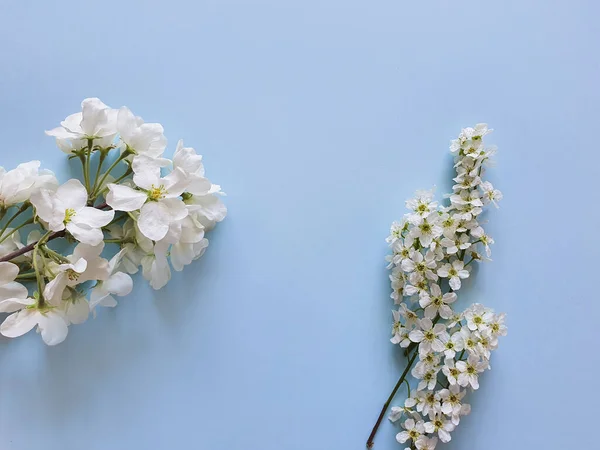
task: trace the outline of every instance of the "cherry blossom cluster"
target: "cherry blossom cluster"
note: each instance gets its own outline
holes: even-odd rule
[[[498,337],[506,334],[505,316],[477,303],[460,312],[453,309],[464,281],[468,278],[473,263],[490,259],[493,240],[485,231],[479,219],[485,207],[501,200],[503,194],[482,178],[496,149],[484,146],[483,138],[492,131],[484,124],[479,124],[472,128],[463,129],[457,139],[452,141],[450,149],[454,156],[456,173],[452,194],[448,195],[449,205],[443,206],[434,201],[433,191],[417,191],[416,197],[407,201],[406,206],[410,211],[401,222],[395,222],[387,239],[393,253],[387,257],[391,271],[392,297],[398,308],[393,310],[392,343],[402,347],[408,360],[408,370],[419,383],[411,390],[407,380],[408,397],[403,407],[392,407],[390,418],[393,422],[401,421],[404,430],[397,435],[397,441],[410,446],[406,449],[433,450],[439,441],[446,443],[451,440],[451,433],[460,422],[460,418],[470,412],[470,407],[464,400],[467,391],[479,389],[479,375],[489,368],[490,353],[498,347]],[[405,381],[405,375],[399,382]]]
[[[0,333],[8,337],[20,336],[35,328],[48,346],[58,344],[66,338],[69,325],[83,323],[97,307],[116,307],[115,296],[126,296],[134,286],[130,275],[140,271],[154,289],[162,288],[171,278],[171,268],[179,271],[202,255],[209,243],[204,234],[225,218],[227,210],[220,199],[221,189],[206,178],[201,156],[179,140],[172,161],[163,156],[167,143],[160,123],[146,123],[127,108],[112,109],[95,97],[82,101],[82,111],[69,116],[57,127],[45,133],[56,139],[57,146],[72,159],[81,160],[83,180],[71,179],[61,186],[52,172],[40,169],[40,161],[27,162],[10,171],[0,170],[0,312],[9,313],[0,326]],[[21,215],[29,211],[32,217],[24,221]],[[50,242],[64,241],[51,249]],[[24,240],[21,235],[28,227],[29,231]]]

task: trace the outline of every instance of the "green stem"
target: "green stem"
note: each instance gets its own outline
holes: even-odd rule
[[[131,150],[127,149],[116,159],[102,176],[99,181],[95,187],[94,191],[91,196],[93,201],[99,194],[98,190],[103,188],[102,186],[111,172],[117,167],[117,165],[133,152]],[[120,178],[114,182],[119,182],[122,178]],[[130,173],[128,169],[129,174]]]
[[[43,307],[45,302],[43,295],[43,276],[40,271],[38,264],[37,252],[40,246],[44,244],[53,232],[49,230],[36,244],[33,249],[33,256],[32,254],[33,265],[36,277],[39,297],[38,304],[39,307]]]
[[[114,244],[126,243],[127,241],[120,239],[104,239],[104,242],[107,243],[116,243]]]
[[[88,173],[87,169],[86,158],[86,156],[82,153],[78,155],[81,162],[84,181],[84,185],[85,185],[87,191],[89,192],[90,186]]]
[[[100,150],[100,154],[99,161],[94,180],[94,183],[90,197],[93,195],[98,187],[98,183],[100,176],[101,169],[107,154],[106,155],[106,151]]]
[[[69,263],[69,260],[63,256],[46,246],[48,245],[43,245],[41,249],[46,255],[56,261],[57,263],[61,264],[65,263]]]
[[[407,398],[410,398],[411,394],[410,384],[409,383],[407,379],[405,379],[404,382],[406,383],[407,389]]]
[[[17,280],[32,280],[36,279],[36,275],[35,271],[31,271],[31,272],[22,273],[16,276],[18,277],[14,278]]]
[[[93,144],[93,139],[88,139],[88,145],[87,150],[85,155],[86,157],[85,172],[86,170],[87,180],[86,188],[89,194],[90,191],[91,183],[90,176],[91,160],[91,156]]]
[[[21,214],[27,210],[30,206],[31,204],[28,202],[22,205],[19,209],[7,222],[0,231],[0,238],[8,228],[13,221]]]
[[[399,388],[403,383],[415,360],[418,354],[417,350],[412,356],[400,378],[391,393],[384,405],[373,428],[365,446],[370,450],[373,446],[374,442],[374,438],[389,406]]]
[[[33,223],[33,218],[31,218],[21,224],[13,229],[12,229],[10,233],[0,239],[0,243],[2,243],[16,232],[22,228],[28,225]],[[1,232],[0,235],[1,237]]]

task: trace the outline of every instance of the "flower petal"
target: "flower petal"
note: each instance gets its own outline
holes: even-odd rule
[[[14,281],[19,272],[19,267],[13,263],[7,262],[0,262],[0,286],[8,283]]]
[[[38,312],[34,310],[27,309],[23,309],[8,316],[0,326],[0,333],[5,336],[11,338],[18,337],[28,332],[37,324]]]
[[[51,311],[46,313],[39,313],[39,327],[43,341],[49,346],[56,345],[64,341],[68,333],[68,328],[67,324],[62,316],[55,312]]]
[[[140,209],[143,206],[147,199],[147,194],[143,192],[135,190],[127,186],[114,184],[108,184],[109,191],[106,197],[107,204],[115,210],[128,212]]]
[[[162,240],[169,230],[170,215],[168,209],[160,202],[148,202],[142,207],[138,221],[138,227],[142,234],[148,238],[155,241]]]
[[[29,298],[10,298],[0,301],[0,312],[5,313],[11,313],[22,309],[27,306],[34,304],[36,300]]]
[[[128,295],[132,290],[133,286],[133,282],[131,277],[129,275],[122,272],[118,272],[113,274],[110,278],[103,283],[104,289],[108,292],[115,295],[122,296]]]
[[[100,228],[108,224],[114,217],[115,211],[113,210],[104,211],[96,208],[90,207],[84,207],[75,214],[72,219],[72,222],[78,225],[86,225],[90,228]]]
[[[63,210],[67,209],[71,209],[78,211],[86,205],[88,197],[88,194],[85,188],[79,180],[75,179],[71,179],[56,189],[56,197],[57,207],[59,207]]]
[[[0,286],[0,299],[13,298],[26,298],[28,294],[27,288],[20,283],[16,282],[10,282]]]
[[[103,240],[104,236],[102,232],[99,228],[90,228],[89,226],[72,221],[68,223],[66,227],[70,234],[79,242],[93,246],[99,245]]]

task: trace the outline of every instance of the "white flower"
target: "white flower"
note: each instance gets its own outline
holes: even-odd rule
[[[47,135],[55,137],[59,148],[66,153],[78,150],[88,146],[87,139],[93,139],[97,140],[96,144],[105,147],[109,145],[113,140],[117,132],[116,125],[117,115],[117,111],[110,108],[97,98],[88,98],[82,101],[82,111],[71,115],[61,122],[61,126],[45,132]]]
[[[391,283],[392,293],[390,296],[394,301],[395,304],[399,304],[402,302],[404,295],[404,288],[406,284],[406,276],[400,267],[395,267],[389,276]]]
[[[444,443],[450,442],[451,438],[450,432],[455,429],[455,425],[442,414],[437,414],[431,421],[424,424],[425,430],[428,434],[433,434],[437,432],[439,437],[440,441]]]
[[[437,209],[438,203],[433,201],[434,195],[433,189],[428,191],[426,190],[418,190],[415,195],[415,198],[406,201],[406,207],[415,212],[410,216],[413,220],[419,217],[426,217]]]
[[[444,354],[446,358],[455,358],[456,352],[463,351],[463,341],[462,337],[460,333],[455,333],[450,337],[446,336],[440,337],[440,339],[444,345]]]
[[[402,239],[402,232],[407,229],[408,224],[405,218],[400,222],[394,221],[391,226],[390,230],[390,234],[388,238],[386,238],[386,242],[391,246],[397,241]]]
[[[439,219],[439,215],[437,212],[433,212],[425,217],[418,216],[412,220],[414,226],[411,230],[409,235],[413,238],[418,238],[421,245],[426,248],[430,246],[434,238],[436,238],[442,235],[443,229],[438,225]]]
[[[442,295],[439,285],[435,284],[431,284],[430,289],[431,292],[421,297],[419,303],[422,308],[425,308],[424,313],[425,317],[432,319],[434,319],[438,313],[443,319],[447,319],[451,317],[453,313],[452,309],[449,305],[455,302],[457,298],[456,293],[450,292]]]
[[[167,145],[167,141],[163,133],[163,127],[157,123],[144,123],[142,118],[134,116],[132,112],[126,107],[123,107],[118,110],[117,121],[117,129],[123,142],[129,150],[134,152],[134,155],[144,155],[150,158],[159,158],[163,153]]]
[[[457,384],[458,380],[458,376],[460,375],[460,372],[456,366],[455,361],[453,357],[447,357],[444,362],[444,366],[442,367],[442,371],[451,386]]]
[[[113,307],[117,305],[117,302],[112,295],[123,296],[128,295],[131,291],[133,287],[133,282],[131,278],[128,274],[118,271],[120,263],[126,250],[124,248],[111,259],[108,264],[108,278],[105,280],[99,280],[91,291],[89,307],[93,312],[96,306]]]
[[[405,411],[405,409],[400,407],[393,406],[390,411],[390,416],[389,414],[388,418],[391,422],[395,422],[399,420],[401,418]]]
[[[127,219],[122,228],[114,223],[108,230],[111,237],[127,243],[121,247],[123,251],[121,262],[122,267],[127,273],[132,274],[137,273],[141,264],[142,260],[145,256],[153,254],[154,248],[154,243],[140,232],[136,222],[132,219]]]
[[[458,227],[458,220],[455,215],[451,215],[447,213],[442,213],[439,218],[438,224],[442,229],[443,236],[450,239],[454,239],[456,231]]]
[[[170,251],[170,260],[174,270],[181,271],[184,267],[202,256],[208,246],[208,240],[204,238],[204,227],[192,216],[188,216],[181,221],[181,230],[177,239],[173,244]]]
[[[399,443],[404,443],[411,439],[415,443],[419,437],[425,432],[424,425],[424,420],[416,421],[410,418],[404,422],[403,426],[405,430],[397,434],[396,438]]]
[[[413,241],[410,237],[406,239],[401,239],[395,240],[393,244],[391,244],[393,255],[388,255],[389,261],[391,263],[388,267],[388,269],[392,268],[395,265],[401,265],[403,260],[410,258],[410,255],[413,250]]]
[[[404,294],[407,296],[412,296],[418,293],[420,297],[428,295],[429,285],[427,279],[417,272],[410,273],[409,280],[410,284],[406,284],[404,288]]]
[[[12,228],[6,228],[3,238],[0,234],[0,257],[5,256],[19,249],[22,245],[19,231],[16,231]]]
[[[436,281],[439,277],[431,270],[436,269],[437,265],[435,259],[435,255],[432,251],[428,251],[425,256],[419,251],[415,250],[411,252],[410,257],[402,260],[401,266],[404,271],[408,273],[415,271],[427,278],[431,280]]]
[[[11,338],[18,337],[26,333],[37,325],[38,330],[41,334],[43,341],[48,345],[55,345],[61,343],[66,337],[68,333],[68,325],[62,312],[56,308],[41,308],[37,307],[37,300],[30,298],[23,299],[15,299],[10,303],[3,303],[0,307],[0,312],[13,312],[13,314],[9,315],[0,326],[0,333],[5,336]]]
[[[74,324],[82,324],[87,320],[90,311],[90,307],[85,295],[77,291],[68,291],[68,295],[65,296],[60,306],[63,311],[65,320],[67,325]]]
[[[99,209],[87,206],[87,192],[84,186],[77,179],[72,179],[57,188],[55,192],[46,189],[42,189],[31,196],[31,202],[35,206],[37,215],[48,224],[48,229],[55,232],[66,229],[74,238],[80,242],[94,246],[100,244],[103,240],[103,234],[101,228],[109,223],[114,218],[114,211],[103,211]]]
[[[490,324],[494,317],[493,311],[485,307],[481,304],[475,303],[465,310],[464,317],[467,321],[467,326],[469,330],[474,331],[478,330],[480,331],[487,330]]]
[[[462,390],[458,384],[452,384],[446,389],[442,389],[440,392],[440,396],[442,403],[441,412],[449,416],[459,415],[463,406],[461,402],[463,398],[466,394],[466,390]]]
[[[487,235],[484,231],[482,227],[477,227],[471,231],[471,235],[479,240],[484,246],[486,254],[489,259],[491,256],[491,250],[490,245],[495,243],[494,239]]]
[[[477,352],[477,342],[478,344],[477,336],[473,333],[464,325],[457,333],[462,341],[463,349],[469,352],[469,353],[473,353]]]
[[[21,284],[15,281],[14,281],[19,273],[19,267],[16,265],[9,262],[0,262],[0,305],[4,300],[11,299],[24,299],[27,297],[28,293],[27,289]]]
[[[46,285],[44,292],[44,297],[46,301],[52,305],[59,305],[63,297],[63,293],[67,286],[72,287],[90,280],[106,280],[109,275],[109,270],[108,261],[100,257],[105,244],[101,241],[101,245],[93,246],[80,243],[75,248],[73,254],[66,258],[71,262],[58,265],[52,268],[52,272],[57,275]]]
[[[180,196],[184,191],[187,183],[185,173],[179,169],[176,169],[164,178],[160,178],[158,174],[152,170],[142,171],[135,174],[134,181],[141,190],[136,190],[127,186],[115,184],[108,184],[109,192],[106,198],[107,204],[116,210],[129,212],[141,209],[137,224],[142,234],[151,240],[158,241],[164,238],[169,230],[171,224],[183,219],[188,215],[188,211]]]
[[[438,269],[437,273],[440,277],[445,278],[449,278],[449,283],[451,288],[455,291],[460,289],[461,285],[461,279],[469,278],[469,271],[464,268],[464,262],[460,260],[454,260],[451,265],[448,263]]]
[[[497,340],[492,335],[489,329],[484,330],[486,331],[477,331],[473,333],[476,337],[477,342],[475,350],[473,353],[483,358],[484,360],[489,361],[491,351],[497,348]]]
[[[410,327],[414,325],[418,321],[419,317],[414,311],[407,307],[405,303],[400,303],[398,311],[399,315],[404,319],[404,323],[406,327]]]
[[[462,234],[457,238],[451,239],[444,237],[441,241],[442,246],[446,247],[446,254],[451,255],[458,253],[459,250],[463,250],[467,249],[471,246],[470,237],[466,234]]]
[[[147,279],[153,289],[157,290],[166,285],[171,278],[171,272],[167,258],[168,244],[163,242],[159,242],[154,247],[153,254],[146,255],[142,259],[142,273],[145,279]]]
[[[456,367],[460,372],[458,379],[458,384],[464,387],[470,385],[475,390],[479,389],[478,374],[484,371],[488,366],[487,362],[483,361],[475,354],[470,354],[467,361],[456,361]]]
[[[437,445],[438,439],[434,437],[433,438],[429,438],[425,436],[420,436],[417,440],[415,444],[416,448],[419,450],[433,450],[435,449]]]
[[[191,215],[194,215],[195,219],[199,222],[209,231],[213,229],[215,225],[226,217],[227,209],[219,197],[225,195],[221,190],[219,185],[211,184],[210,188],[207,192],[197,191],[193,191],[188,187],[184,196],[184,201]]]
[[[430,390],[434,389],[437,383],[437,375],[439,371],[439,367],[434,365],[434,366],[427,364],[417,364],[411,373],[416,378],[420,380],[416,390],[420,391],[426,389]]]
[[[492,202],[497,209],[498,207],[498,201],[502,200],[503,196],[501,192],[493,187],[492,183],[487,181],[480,184],[484,194],[483,199],[484,204]]]
[[[22,202],[28,201],[33,193],[41,188],[50,189],[56,188],[58,183],[53,173],[45,170],[39,171],[40,161],[31,161],[19,165],[14,169],[7,171],[0,166],[0,209],[5,209]]]
[[[493,319],[489,322],[489,329],[493,337],[497,338],[499,336],[506,336],[507,332],[507,328],[504,322],[505,322],[506,315],[504,312],[499,314],[495,314]]]
[[[446,328],[444,324],[435,324],[428,318],[424,318],[418,321],[420,329],[415,329],[410,332],[409,337],[413,342],[421,343],[418,348],[424,352],[427,352],[432,349],[437,352],[442,352],[444,349],[444,345],[440,338],[441,337],[447,336]]]

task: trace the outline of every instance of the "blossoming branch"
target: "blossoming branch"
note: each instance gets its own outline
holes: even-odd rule
[[[472,128],[463,129],[457,139],[452,141],[450,149],[455,156],[456,175],[449,206],[441,206],[436,202],[432,191],[418,191],[415,198],[407,201],[406,206],[410,211],[401,222],[394,222],[387,240],[393,252],[388,258],[393,299],[398,308],[393,310],[392,343],[402,347],[409,362],[385,404],[367,441],[367,449],[373,446],[375,436],[392,400],[401,386],[405,383],[408,396],[402,407],[391,407],[391,422],[401,421],[404,430],[396,435],[398,443],[409,445],[406,449],[433,450],[440,441],[445,443],[451,441],[451,433],[459,424],[462,416],[470,413],[471,408],[464,400],[468,390],[478,390],[480,374],[489,368],[490,353],[498,347],[498,337],[506,335],[505,316],[476,303],[459,313],[453,309],[464,279],[469,278],[472,264],[489,259],[494,241],[485,231],[478,219],[487,204],[496,205],[503,195],[488,182],[481,179],[496,149],[484,147],[483,138],[492,131],[484,124],[479,124]],[[419,382],[412,389],[407,377],[409,372]]]
[[[225,217],[227,211],[220,199],[221,189],[205,177],[202,157],[179,141],[172,161],[163,157],[167,142],[160,123],[146,123],[127,108],[111,109],[95,97],[82,101],[82,111],[69,116],[57,127],[45,133],[55,138],[60,150],[82,163],[83,182],[72,178],[61,186],[52,172],[40,169],[40,161],[32,161],[7,172],[0,167],[0,312],[11,313],[0,326],[0,332],[7,337],[21,336],[36,327],[47,345],[56,345],[66,338],[69,325],[84,323],[97,306],[114,307],[117,303],[114,297],[127,295],[133,288],[131,276],[141,268],[143,275],[154,289],[162,288],[171,278],[171,265],[177,272],[202,255],[209,243],[204,234]],[[58,239],[76,244],[73,249],[63,252],[49,246],[50,242]],[[109,259],[103,258],[105,243],[116,244],[121,249]],[[25,227],[33,227],[24,242],[21,233]],[[32,217],[23,221],[21,215],[32,210]]]

